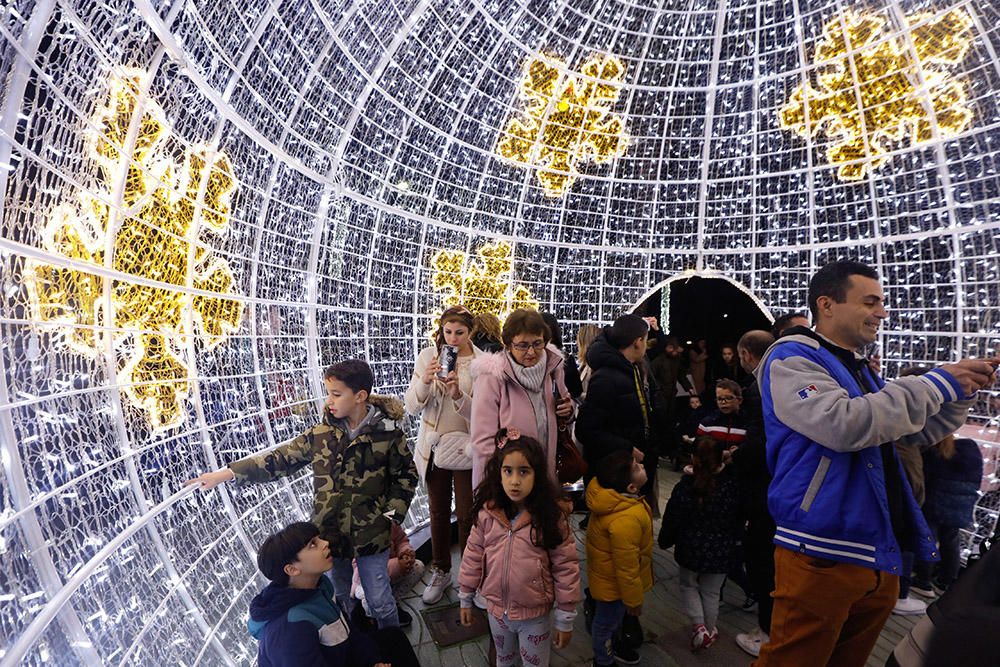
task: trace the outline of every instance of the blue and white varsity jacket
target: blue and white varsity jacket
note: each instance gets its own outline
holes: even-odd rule
[[[879,388],[876,393],[866,393],[850,370],[812,331],[780,337],[769,349],[755,372],[761,389],[766,435],[767,463],[773,478],[768,491],[768,508],[777,526],[774,542],[778,546],[817,557],[854,564],[894,574],[901,574],[901,554],[891,524],[880,445],[891,441],[928,448],[963,425],[970,405],[954,377],[939,368],[922,375],[901,378],[888,384],[866,367],[861,370],[870,386]],[[904,513],[911,523],[916,558],[927,561],[938,560],[935,542],[901,470],[905,501]]]

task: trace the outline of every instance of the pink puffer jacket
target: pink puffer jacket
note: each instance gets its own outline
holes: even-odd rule
[[[510,359],[505,351],[478,357],[473,362],[471,371],[474,379],[473,402],[470,425],[470,434],[473,464],[472,483],[474,489],[479,485],[487,462],[495,450],[495,435],[502,428],[516,428],[523,435],[537,439],[546,450],[548,475],[557,484],[556,463],[557,419],[555,415],[555,401],[552,388],[554,382],[562,396],[569,397],[564,380],[564,362],[561,352],[550,344],[546,349],[547,371],[542,390],[548,411],[548,433],[539,437],[533,406],[528,393],[515,378]]]
[[[525,620],[549,614],[555,602],[559,611],[556,616],[556,629],[570,631],[576,606],[581,598],[580,573],[575,538],[568,525],[564,523],[566,538],[557,548],[549,550],[533,545],[531,538],[531,515],[525,511],[518,516],[512,526],[502,510],[492,507],[481,510],[473,527],[462,560],[459,577],[460,591],[467,599],[477,588],[486,600],[488,614],[501,619],[505,613],[510,620]]]

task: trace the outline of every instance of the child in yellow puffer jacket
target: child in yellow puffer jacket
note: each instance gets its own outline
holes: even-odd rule
[[[597,477],[591,480],[586,491],[586,501],[591,513],[587,531],[587,562],[590,593],[597,602],[592,624],[592,643],[595,665],[615,665],[615,657],[631,665],[638,660],[638,653],[624,646],[612,646],[612,638],[622,623],[626,613],[633,616],[641,615],[644,594],[653,586],[652,559],[652,521],[650,507],[638,493],[647,480],[645,468],[633,459],[631,451],[615,451],[603,459],[597,467]]]

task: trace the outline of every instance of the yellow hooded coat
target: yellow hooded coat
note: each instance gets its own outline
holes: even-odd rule
[[[586,502],[591,511],[587,532],[587,560],[589,587],[592,598],[601,601],[623,600],[626,606],[635,607],[643,603],[644,593],[653,587],[652,548],[653,541],[651,511],[644,499],[630,496],[602,487],[595,478],[591,480],[586,491]]]

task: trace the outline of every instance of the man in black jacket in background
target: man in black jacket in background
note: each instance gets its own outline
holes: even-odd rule
[[[591,475],[596,471],[600,461],[610,453],[620,450],[631,451],[635,459],[646,467],[648,481],[642,492],[645,496],[654,487],[659,449],[659,438],[664,437],[663,412],[655,386],[645,364],[646,343],[649,325],[642,317],[630,314],[620,317],[602,332],[588,348],[586,354],[588,364],[593,371],[584,403],[581,407],[575,430],[576,437],[581,442]]]
[[[749,633],[738,634],[735,641],[745,651],[754,656],[759,655],[761,645],[769,639],[773,600],[770,595],[775,586],[774,545],[775,524],[767,508],[767,491],[771,479],[766,460],[766,444],[760,390],[753,372],[775,339],[768,331],[752,330],[743,335],[737,346],[740,363],[750,376],[744,389],[742,409],[745,418],[747,434],[743,444],[733,455],[733,462],[741,490],[741,503],[747,523],[743,544],[749,589],[757,599],[759,626]]]

